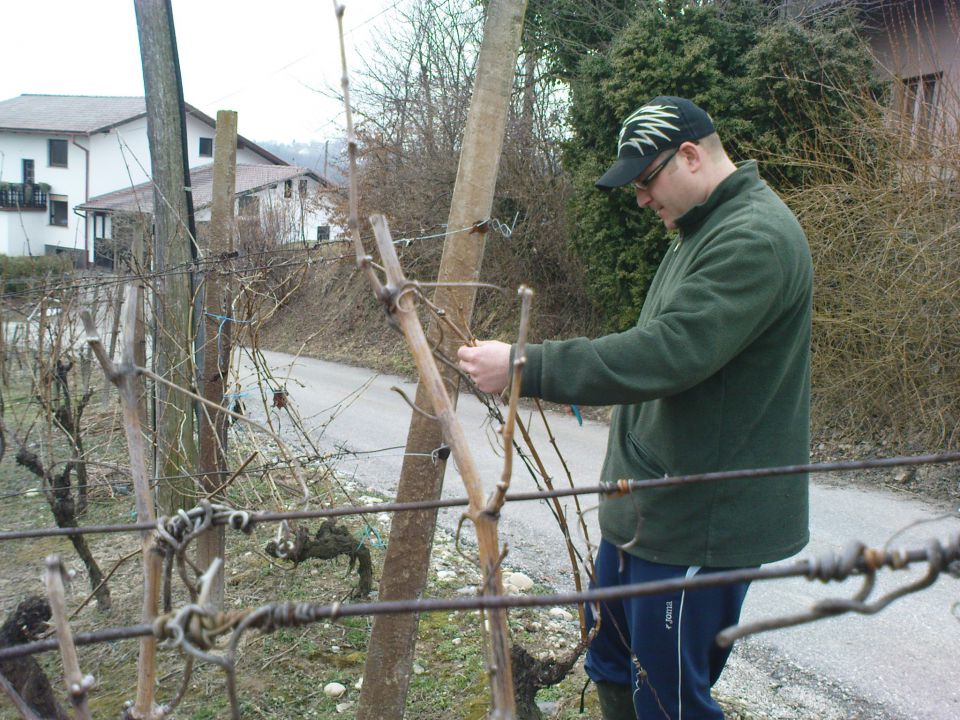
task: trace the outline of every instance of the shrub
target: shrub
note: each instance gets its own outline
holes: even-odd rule
[[[654,95],[680,95],[692,99],[713,115],[718,130],[734,160],[760,155],[761,159],[801,145],[813,124],[835,122],[847,111],[839,88],[862,88],[870,85],[871,62],[856,32],[855,20],[848,14],[831,14],[813,26],[777,20],[762,3],[751,0],[732,0],[722,3],[666,2],[644,4],[617,37],[609,51],[580,64],[581,77],[573,83],[570,116],[573,133],[564,157],[575,188],[570,210],[574,246],[586,266],[590,296],[605,317],[610,330],[622,330],[634,324],[666,243],[660,220],[651,213],[638,213],[632,192],[599,193],[592,184],[616,155],[616,133],[622,118]],[[778,187],[801,182],[804,168],[761,165],[761,172]]]
[[[0,275],[5,293],[19,292],[28,289],[49,277],[63,274],[69,272],[73,269],[73,260],[67,255],[49,255],[33,257],[0,255]]]
[[[954,143],[926,142],[913,136],[912,127],[894,122],[885,106],[871,97],[849,97],[850,122],[820,127],[794,155],[783,154],[780,162],[804,173],[806,182],[786,193],[786,200],[798,215],[810,242],[815,268],[813,347],[813,381],[815,425],[900,443],[901,451],[916,447],[956,447],[960,438],[960,298],[960,148]]]

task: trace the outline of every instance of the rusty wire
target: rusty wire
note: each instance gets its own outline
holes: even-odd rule
[[[896,589],[869,604],[862,590],[851,600],[836,599],[820,601],[813,608],[817,613],[813,620],[849,612],[872,614],[905,595],[928,587],[941,573],[960,560],[960,531],[945,542],[930,539],[923,548],[886,550],[869,548],[855,542],[843,553],[827,552],[815,558],[798,560],[762,568],[741,569],[667,580],[546,595],[479,595],[472,597],[415,599],[351,604],[271,603],[249,611],[231,611],[222,615],[213,615],[205,631],[207,641],[194,640],[200,647],[210,640],[209,627],[231,630],[253,628],[266,631],[344,617],[373,616],[400,613],[458,612],[482,609],[540,607],[602,602],[630,597],[661,594],[736,583],[799,577],[823,582],[842,581],[852,577],[871,577],[880,569],[903,570],[916,563],[928,563],[927,573],[922,579]],[[190,605],[162,617],[156,624],[142,624],[77,634],[74,639],[77,646],[135,638],[155,634],[165,640],[176,634],[166,626],[173,620],[177,626],[185,626],[193,614],[205,615],[209,612],[198,605]],[[0,662],[55,649],[56,640],[41,640],[0,650]],[[735,636],[795,625],[794,616],[741,627]]]
[[[613,495],[653,488],[748,478],[761,478],[806,473],[822,473],[960,462],[960,452],[942,453],[828,463],[819,463],[674,476],[644,480],[623,480],[582,487],[506,494],[506,502],[517,502],[593,494]],[[230,513],[245,512],[252,525],[268,522],[336,517],[387,512],[398,512],[466,506],[470,503],[465,497],[427,501],[398,503],[383,503],[362,506],[354,505],[303,511],[269,512],[250,512],[228,507]],[[157,526],[154,522],[133,523],[65,528],[45,528],[0,532],[0,541],[81,534],[107,534],[151,530]],[[212,521],[214,525],[228,525],[227,516],[216,516]]]

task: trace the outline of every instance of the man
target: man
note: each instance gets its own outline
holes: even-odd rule
[[[756,162],[732,164],[707,113],[687,99],[658,96],[629,116],[620,130],[617,160],[596,183],[603,190],[633,183],[638,205],[656,212],[668,229],[677,231],[652,283],[635,328],[592,340],[581,338],[527,346],[520,393],[561,403],[614,404],[602,481],[614,481],[809,462],[809,355],[813,266],[804,234],[791,212],[758,176]],[[697,575],[780,560],[799,551],[808,541],[807,476],[799,476],[732,480],[637,491],[601,502],[599,517],[602,537],[596,560],[597,587]],[[723,718],[710,692],[729,655],[713,642],[718,631],[737,622],[747,585],[741,584],[601,604],[599,632],[588,651],[585,669],[597,686],[604,718]],[[497,393],[506,387],[512,356],[509,344],[487,342],[459,349],[460,363],[483,391]]]

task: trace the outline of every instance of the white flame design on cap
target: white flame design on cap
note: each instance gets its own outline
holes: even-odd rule
[[[675,106],[663,105],[647,105],[640,108],[625,120],[620,135],[618,143],[618,153],[627,145],[634,147],[643,154],[645,144],[655,151],[659,150],[656,139],[670,140],[669,136],[664,134],[662,130],[670,130],[679,131],[678,127],[672,124],[669,120],[679,118],[678,110]],[[631,131],[632,138],[627,139],[627,133],[632,123],[638,123]]]

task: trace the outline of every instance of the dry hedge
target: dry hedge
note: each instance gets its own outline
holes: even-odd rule
[[[806,148],[789,160],[812,171],[809,181],[785,197],[807,231],[815,266],[813,349],[814,427],[891,441],[903,449],[919,446],[933,448],[956,447],[960,437],[960,299],[960,150],[957,119],[942,113],[934,131],[918,136],[912,123],[893,118],[886,102],[857,97],[858,121],[848,127],[817,127]]]

